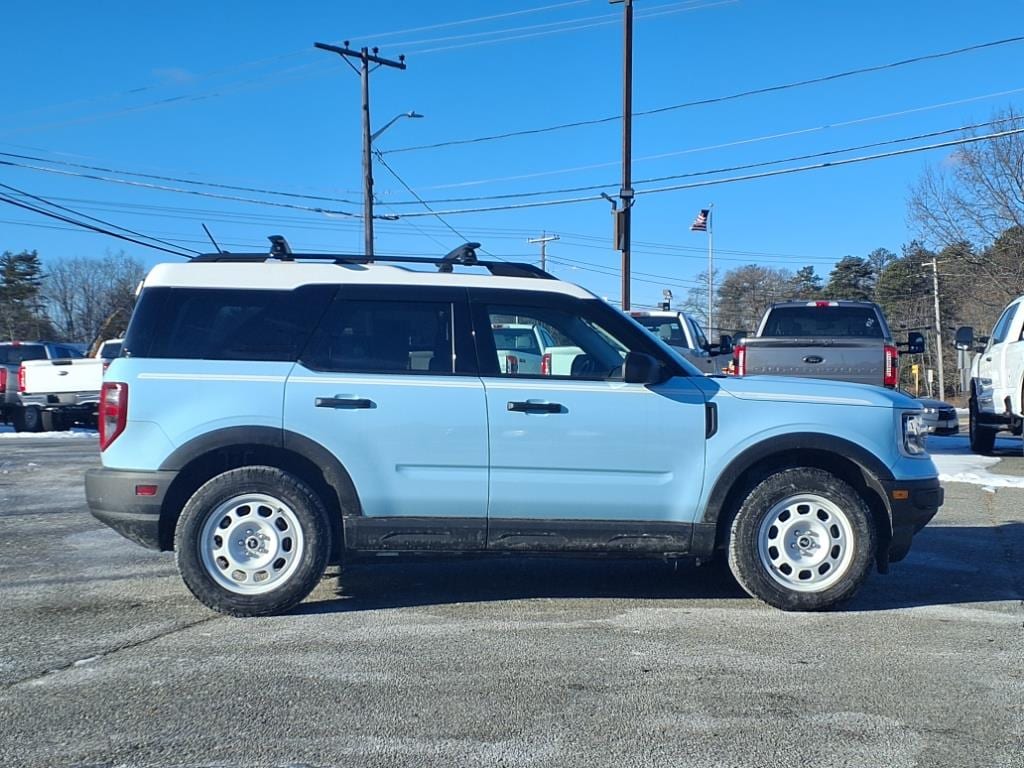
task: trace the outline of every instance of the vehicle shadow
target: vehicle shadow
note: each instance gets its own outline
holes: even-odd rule
[[[347,565],[337,577],[335,599],[302,604],[296,614],[316,614],[452,604],[545,599],[606,599],[727,602],[757,606],[719,563],[697,567],[690,561],[481,556],[457,558],[417,558],[362,561]],[[892,565],[889,576],[873,574],[853,600],[841,607],[844,612],[878,611],[925,606],[1024,600],[1024,573],[1018,565],[1024,557],[1024,523],[1013,522],[998,526],[932,526],[916,535],[913,549],[904,561]]]

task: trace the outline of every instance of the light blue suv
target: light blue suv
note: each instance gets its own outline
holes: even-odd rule
[[[477,261],[472,243],[440,259],[395,259],[371,264],[364,257],[212,254],[183,264],[157,266],[146,279],[121,352],[107,371],[99,417],[103,467],[88,473],[85,484],[92,514],[130,539],[154,549],[174,550],[185,585],[209,608],[240,617],[286,612],[310,594],[328,564],[359,555],[406,553],[518,553],[711,558],[726,557],[736,579],[751,595],[785,610],[824,609],[852,596],[871,570],[905,557],[913,535],[934,516],[943,499],[914,400],[879,388],[804,379],[705,377],[636,322],[579,287],[559,281],[530,265]],[[568,375],[520,372],[500,361],[492,330],[506,323],[539,325],[560,345],[579,348]]]

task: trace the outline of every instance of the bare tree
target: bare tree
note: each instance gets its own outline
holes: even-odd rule
[[[971,275],[983,280],[998,293],[993,302],[999,304],[1024,292],[1024,133],[963,145],[939,166],[926,169],[912,191],[908,206],[910,220],[916,224],[926,242],[939,249],[952,249],[948,256]],[[1024,117],[1009,109],[994,115],[995,128],[1000,131],[1024,128]],[[965,248],[963,243],[971,243],[981,247]]]
[[[50,262],[44,282],[44,295],[49,303],[50,315],[57,332],[66,340],[83,342],[92,345],[102,336],[107,337],[121,335],[126,328],[135,300],[135,288],[144,275],[144,269],[140,261],[121,253],[104,255],[101,259],[78,257]]]

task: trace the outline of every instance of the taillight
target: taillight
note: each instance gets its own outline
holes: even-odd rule
[[[25,371],[23,365],[19,367],[18,376],[18,391],[22,393],[26,392],[25,387],[26,382]]]
[[[0,391],[6,391],[7,386],[8,374],[6,367],[0,367]]]
[[[885,345],[884,350],[884,368],[883,385],[889,388],[893,388],[897,387],[899,378],[898,363],[898,352],[896,346]]]
[[[542,355],[541,361],[540,374],[543,375],[548,376],[552,375],[552,359],[550,353],[546,353]]]
[[[505,374],[517,374],[519,366],[519,358],[515,355],[507,354],[505,360]]]
[[[119,382],[104,382],[102,385],[98,420],[100,451],[105,450],[121,433],[125,427],[127,418],[128,398],[128,384]]]
[[[743,376],[746,374],[746,349],[745,345],[739,345],[734,348],[736,363],[736,375]]]

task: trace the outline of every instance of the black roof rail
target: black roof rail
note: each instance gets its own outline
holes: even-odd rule
[[[476,255],[476,249],[480,247],[480,243],[465,243],[442,257],[380,256],[370,258],[363,254],[294,253],[284,237],[275,235],[270,237],[272,245],[269,253],[239,253],[221,252],[202,254],[191,259],[189,263],[257,263],[271,261],[325,261],[340,265],[382,263],[435,265],[441,273],[451,273],[454,265],[486,268],[493,276],[547,279],[558,279],[533,264],[516,262],[479,260]]]

